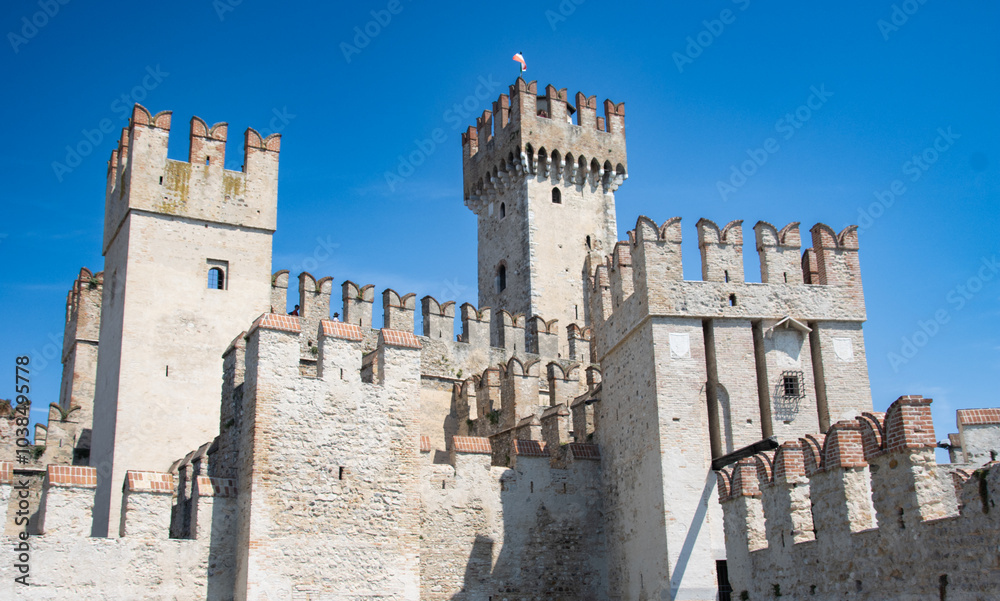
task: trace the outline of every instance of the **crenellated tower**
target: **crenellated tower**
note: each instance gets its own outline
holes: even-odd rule
[[[276,223],[279,135],[263,138],[251,128],[244,133],[244,169],[239,172],[224,169],[227,123],[209,126],[197,116],[191,119],[189,161],[177,161],[166,157],[172,117],[168,110],[154,115],[138,104],[108,164],[103,252],[105,260],[92,445],[90,464],[98,469],[98,490],[95,500],[94,535],[118,532],[121,495],[115,494],[127,469],[164,471],[173,460],[215,436],[219,421],[218,395],[223,353],[230,341],[250,320],[271,308],[271,242]]]
[[[660,224],[640,216],[634,229],[594,271],[590,310],[594,331],[594,359],[600,363],[602,375],[596,439],[601,448],[603,471],[616,477],[605,481],[611,563],[622,566],[611,585],[625,598],[715,599],[720,579],[717,563],[725,560],[721,513],[707,495],[713,487],[712,461],[768,437],[790,438],[825,430],[844,416],[872,410],[862,326],[866,318],[855,225],[836,233],[824,223],[811,228],[813,246],[802,254],[798,222],[779,229],[761,220],[754,227],[761,268],[761,283],[745,281],[742,220],[722,226],[703,218],[696,225],[702,264],[700,280],[684,279],[681,218],[675,217]]]
[[[537,94],[537,83],[518,80],[462,136],[465,204],[478,216],[479,304],[529,318],[539,315],[556,320],[563,331],[571,324],[587,326],[587,260],[592,254],[596,261],[608,252],[617,240],[614,193],[627,176],[623,103],[604,102],[604,117],[597,117],[596,97],[576,93],[575,107],[568,102],[566,90],[547,86],[543,95]],[[561,352],[566,357],[569,349],[563,342]]]

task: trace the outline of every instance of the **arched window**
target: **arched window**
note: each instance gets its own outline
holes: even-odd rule
[[[506,265],[501,263],[498,267],[496,273],[496,288],[497,292],[501,292],[505,290],[506,286]]]
[[[588,250],[591,250],[592,246],[591,237],[589,234],[587,237],[586,235],[586,246]]]
[[[552,202],[557,204],[561,204],[561,192],[557,187],[553,187],[552,192]]]
[[[225,274],[221,267],[214,267],[208,270],[208,289],[214,289],[221,290],[225,289]]]
[[[501,219],[504,218],[506,213],[505,208],[505,203],[501,203],[499,211],[499,215]]]

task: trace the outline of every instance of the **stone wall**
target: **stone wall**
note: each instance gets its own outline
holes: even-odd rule
[[[850,598],[865,600],[934,598],[971,601],[992,598],[1000,582],[995,542],[1000,530],[994,499],[1000,492],[1000,468],[994,461],[977,470],[938,465],[934,459],[935,439],[928,399],[911,396],[898,398],[885,414],[870,413],[834,424],[826,434],[783,443],[778,450],[742,460],[719,474],[719,494],[725,513],[729,576],[737,596],[744,590],[750,599],[767,599],[778,596],[827,600]]]
[[[515,600],[544,599],[569,599],[586,600],[607,598],[604,536],[600,490],[600,463],[592,458],[572,461],[562,469],[551,466],[549,457],[519,456],[512,468],[491,466],[490,443],[485,439],[467,439],[457,441],[450,466],[425,463],[421,480],[421,513],[420,540],[421,599],[483,600],[491,597]]]
[[[548,451],[543,441],[523,448],[511,442],[509,468],[491,467],[492,445],[488,439],[460,439],[440,464],[440,454],[420,432],[422,338],[396,330],[380,330],[368,382],[361,368],[365,342],[359,326],[326,320],[319,323],[317,376],[303,375],[299,369],[301,318],[266,313],[247,331],[245,351],[237,338],[226,355],[225,391],[243,390],[223,400],[234,408],[221,410],[232,422],[209,452],[211,473],[235,473],[241,486],[235,547],[235,595],[238,600],[301,594],[319,595],[376,596],[389,599],[478,598],[481,591],[522,599],[537,598],[539,592],[576,599],[601,599],[606,581],[598,450],[595,445],[574,445],[556,434]],[[529,384],[538,402],[537,373]],[[478,453],[468,451],[469,440],[478,441]],[[568,411],[557,417],[569,423]]]
[[[44,490],[39,518],[41,533],[24,540],[15,535],[4,534],[2,543],[10,559],[0,562],[0,598],[9,599],[43,600],[68,598],[94,600],[154,599],[159,600],[232,600],[232,560],[235,489],[225,489],[223,483],[205,478],[207,488],[217,485],[219,490],[201,497],[197,505],[204,527],[200,536],[190,539],[168,539],[172,477],[168,474],[129,474],[126,486],[129,496],[124,505],[130,508],[124,526],[125,534],[119,538],[90,538],[90,532],[97,477],[96,470],[88,467],[48,465],[44,479]],[[18,477],[9,475],[10,463],[2,463],[0,467],[0,502],[7,508],[7,498],[17,498]],[[22,542],[27,544],[28,587],[16,582],[15,578],[24,575],[14,550]],[[155,481],[163,483],[159,488],[150,484]]]
[[[457,405],[462,387],[481,379],[486,371],[505,364],[514,356],[524,363],[541,362],[542,371],[555,362],[561,375],[572,372],[576,365],[590,366],[590,353],[577,350],[578,359],[559,358],[561,347],[569,347],[571,338],[578,350],[590,345],[590,329],[571,328],[567,331],[537,316],[530,321],[502,310],[479,309],[466,302],[456,317],[454,301],[440,302],[429,295],[420,300],[421,327],[417,329],[415,296],[386,289],[383,293],[383,321],[405,332],[420,332],[421,408],[419,412],[420,434],[428,437],[433,447],[435,462],[447,462],[448,442],[452,436],[472,432],[483,437],[493,433],[490,428],[469,429],[468,421],[483,417],[467,410],[463,416]],[[342,322],[358,328],[357,341],[365,353],[375,351],[379,332],[371,327],[375,294],[372,286],[360,287],[349,280],[343,283],[343,305],[331,304],[331,278],[314,279],[311,274],[303,273],[298,278],[307,284],[299,287],[300,325],[304,334],[300,338],[300,368],[303,374],[316,375],[319,348],[316,342],[318,324],[336,312],[343,316]],[[578,377],[568,379],[563,375],[557,379],[559,403],[565,404],[587,391],[587,382]],[[283,307],[287,301],[287,272],[279,271],[272,276],[272,303]],[[551,406],[551,379],[546,374],[536,382],[536,409]],[[229,418],[227,413],[220,423],[224,431]],[[219,444],[227,446],[227,438]]]
[[[963,458],[964,463],[979,464],[989,461],[996,461],[1000,455],[1000,413],[1000,409],[976,409],[958,410],[957,416]]]
[[[691,599],[713,599],[715,594],[714,560],[723,558],[721,524],[710,508],[714,484],[707,477],[711,458],[705,388],[705,352],[700,319],[656,318],[646,321],[602,360],[602,384],[597,437],[603,451],[605,474],[614,474],[614,478],[605,478],[605,502],[607,506],[611,592],[626,598],[640,598],[644,593],[653,598],[662,595]]]
[[[241,489],[237,546],[236,599],[283,598],[302,591],[318,595],[379,596],[388,599],[417,599],[419,595],[418,548],[419,512],[416,417],[419,410],[420,344],[412,333],[389,330],[381,331],[371,383],[361,380],[362,349],[355,326],[327,321],[320,333],[317,377],[300,375],[299,319],[266,313],[248,332],[242,418],[237,471]]]

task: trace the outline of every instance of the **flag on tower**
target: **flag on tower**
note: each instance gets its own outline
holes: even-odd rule
[[[523,73],[526,69],[526,63],[521,53],[519,52],[512,57],[512,61],[513,60],[521,64],[520,72]]]

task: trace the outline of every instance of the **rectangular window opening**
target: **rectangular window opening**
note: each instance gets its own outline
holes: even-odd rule
[[[228,261],[222,260],[206,259],[207,269],[207,288],[211,290],[224,290],[228,289]]]
[[[799,397],[801,392],[800,380],[797,375],[792,374],[783,376],[783,384],[784,396],[789,397]]]

